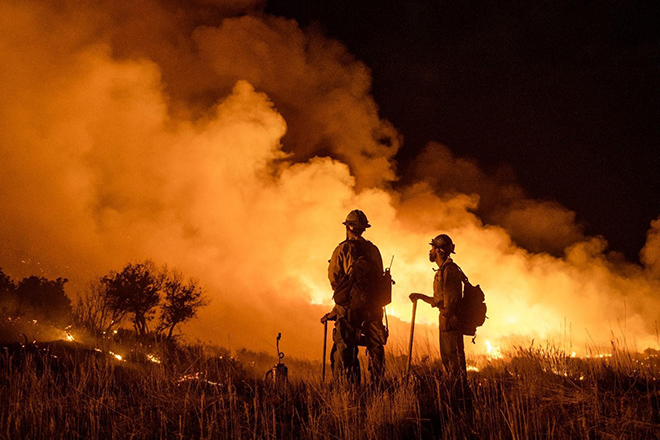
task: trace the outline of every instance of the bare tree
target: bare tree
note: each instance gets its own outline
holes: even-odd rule
[[[186,281],[180,271],[168,271],[166,267],[158,268],[151,260],[137,264],[129,263],[119,272],[112,271],[108,274],[90,283],[88,287],[79,297],[75,305],[75,315],[79,323],[99,335],[110,330],[113,326],[117,326],[127,319],[131,321],[138,336],[146,335],[149,331],[149,324],[153,319],[162,298],[160,320],[157,330],[161,332],[167,332],[168,339],[172,337],[176,326],[193,318],[201,307],[207,305],[208,301],[198,280],[191,278]]]
[[[98,336],[110,331],[112,327],[120,325],[125,319],[127,314],[126,310],[113,309],[110,305],[108,294],[108,285],[103,282],[103,278],[99,278],[90,282],[86,289],[80,294],[74,306],[74,315],[78,324],[86,328],[94,334]]]
[[[158,269],[152,261],[148,260],[142,263],[136,264],[130,263],[117,273],[113,271],[100,279],[107,289],[106,295],[109,309],[114,313],[121,314],[126,313],[133,324],[137,335],[146,335],[149,331],[148,324],[153,318],[160,300],[160,292],[164,278],[164,271]]]
[[[204,295],[204,291],[199,285],[199,280],[191,278],[186,282],[184,282],[182,273],[174,270],[167,278],[163,285],[164,301],[161,307],[161,321],[158,329],[162,331],[168,330],[168,338],[172,337],[175,326],[191,319],[195,316],[199,308],[208,304],[209,300]]]

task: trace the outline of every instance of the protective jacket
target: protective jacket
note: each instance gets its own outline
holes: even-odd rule
[[[462,296],[462,283],[465,277],[463,273],[451,258],[447,258],[440,268],[436,271],[433,284],[433,298],[435,305],[440,311],[440,331],[452,331],[457,329],[448,328],[447,321],[455,314],[457,305]]]
[[[359,278],[370,269],[382,275],[383,269],[382,257],[379,250],[374,244],[361,237],[355,240],[345,240],[336,247],[329,262],[328,277],[334,293],[333,298],[338,305],[355,308],[370,308],[368,299],[370,286],[369,280]],[[369,268],[362,268],[365,264],[373,265]]]

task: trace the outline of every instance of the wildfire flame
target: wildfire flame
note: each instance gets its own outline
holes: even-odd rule
[[[178,385],[187,382],[194,381],[203,382],[206,384],[213,386],[222,386],[222,384],[218,382],[212,381],[205,379],[205,372],[196,372],[182,375],[177,381]]]
[[[488,359],[501,359],[503,358],[500,347],[494,347],[491,343],[490,341],[485,341],[485,344],[487,348],[487,355]]]
[[[161,359],[156,356],[152,354],[149,353],[145,356],[147,356],[148,360],[154,363],[161,364]]]
[[[123,356],[115,353],[112,351],[108,351],[109,354],[119,361],[123,361]]]

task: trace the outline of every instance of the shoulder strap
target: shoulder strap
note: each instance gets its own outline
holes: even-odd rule
[[[462,281],[465,283],[469,283],[468,277],[467,276],[459,266],[453,261],[451,263],[447,264],[443,270],[443,275],[444,277],[444,272],[448,266],[449,267],[451,265],[457,266],[456,267],[461,274],[463,278]]]
[[[465,274],[460,266],[456,265],[460,272],[463,276],[463,282],[465,283],[469,283],[469,280],[466,274]]]

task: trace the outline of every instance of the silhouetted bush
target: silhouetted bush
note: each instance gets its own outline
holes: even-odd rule
[[[167,337],[172,338],[176,326],[193,318],[201,306],[207,305],[208,301],[198,280],[191,278],[186,281],[180,272],[168,270],[165,266],[157,267],[152,261],[148,260],[142,263],[129,263],[119,272],[114,271],[91,282],[81,294],[75,304],[75,318],[77,323],[92,333],[98,335],[106,334],[113,328],[119,327],[124,321],[129,320],[133,325],[137,337],[144,338],[150,334],[150,325],[159,313],[157,332],[167,332]]]
[[[204,297],[203,290],[199,285],[199,281],[190,277],[187,283],[183,281],[183,275],[179,272],[175,271],[167,274],[166,279],[163,285],[163,303],[161,313],[161,321],[159,327],[161,331],[168,330],[168,338],[172,337],[175,326],[191,319],[195,316],[199,308],[208,304],[208,299]]]
[[[25,317],[30,319],[43,320],[53,323],[65,323],[70,319],[72,310],[70,300],[64,291],[64,285],[69,281],[65,278],[59,278],[52,280],[43,277],[31,276],[23,279],[16,285],[0,268],[0,310],[4,318],[11,317]]]
[[[128,315],[128,319],[132,322],[137,335],[146,335],[149,331],[148,325],[155,315],[157,307],[160,301],[160,292],[164,279],[164,273],[156,267],[152,261],[147,261],[136,264],[130,263],[123,268],[121,272],[111,272],[100,280],[107,288],[106,293],[109,309],[121,316]]]
[[[18,304],[16,294],[16,286],[9,276],[8,277],[0,267],[0,313],[2,313],[2,317],[18,316]]]

